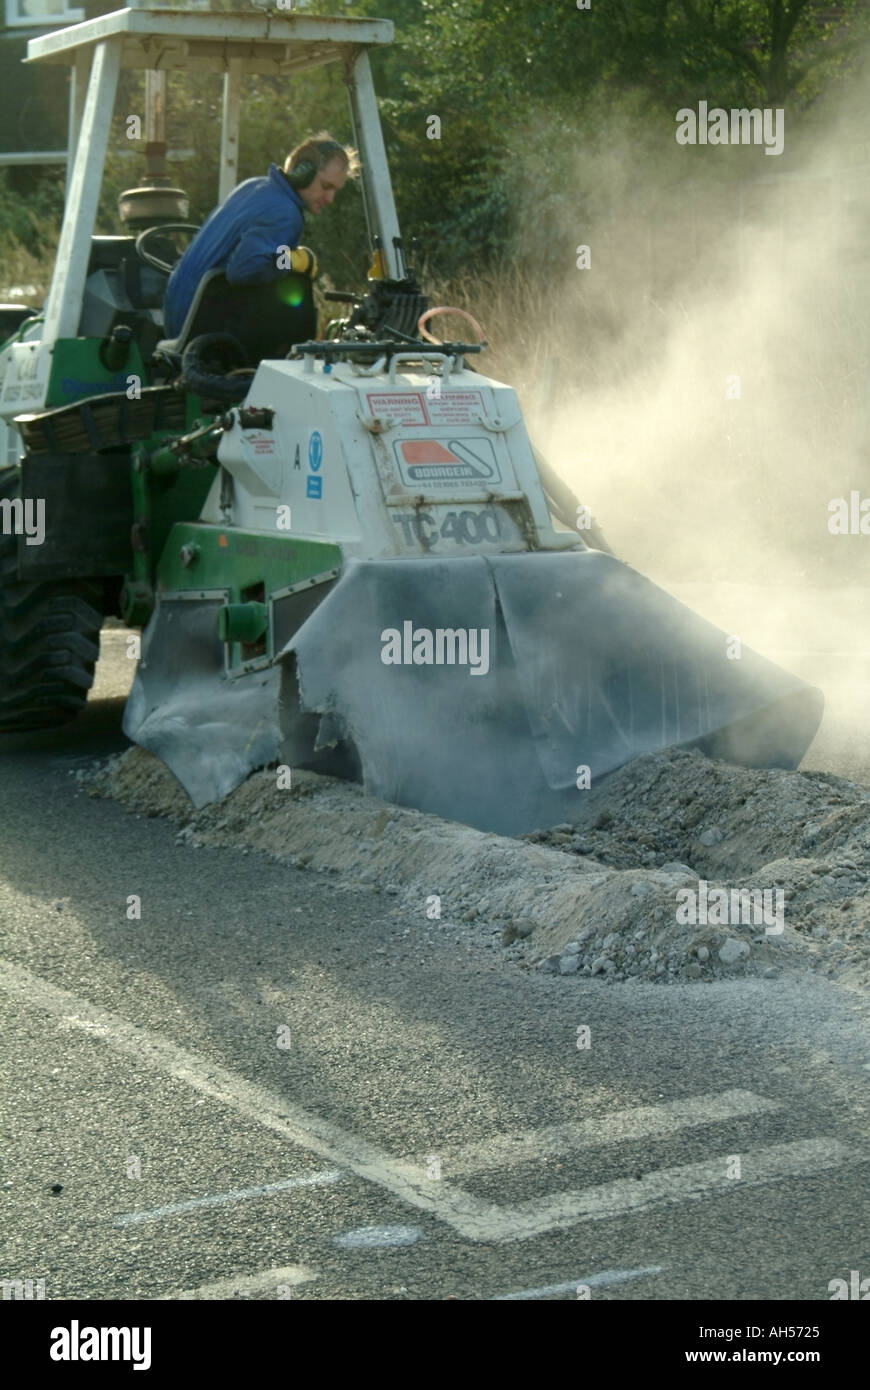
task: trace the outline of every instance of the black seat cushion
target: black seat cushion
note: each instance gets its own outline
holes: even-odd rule
[[[282,358],[298,343],[314,338],[317,330],[317,315],[311,279],[306,275],[293,272],[269,284],[250,286],[231,286],[223,274],[215,275],[206,285],[192,324],[185,337],[186,343],[203,334],[216,332],[231,333],[244,347],[248,356],[248,365],[256,365],[262,358]]]

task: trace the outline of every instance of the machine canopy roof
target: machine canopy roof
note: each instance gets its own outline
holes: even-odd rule
[[[251,12],[228,13],[162,9],[124,9],[29,40],[26,61],[70,66],[104,40],[121,37],[121,68],[155,70],[182,68],[189,70],[226,71],[231,59],[239,72],[278,75],[351,58],[359,51],[372,45],[392,43],[395,28],[389,20]]]

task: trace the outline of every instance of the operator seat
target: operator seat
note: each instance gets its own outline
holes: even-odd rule
[[[266,358],[284,358],[295,344],[315,338],[317,329],[317,314],[310,277],[293,271],[267,284],[230,286],[222,269],[212,269],[201,278],[181,331],[175,338],[162,340],[157,346],[157,354],[179,357],[191,341],[204,334],[227,333],[237,339],[245,349],[250,367]]]
[[[140,261],[135,250],[136,239],[131,235],[99,235],[92,237],[77,336],[98,339],[108,338],[116,326],[123,325],[129,327],[144,356],[148,356],[163,334],[162,307],[167,275]]]

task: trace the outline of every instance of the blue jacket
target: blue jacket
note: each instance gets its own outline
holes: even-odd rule
[[[266,283],[287,273],[277,268],[278,247],[285,245],[295,249],[302,235],[304,203],[276,165],[272,163],[267,177],[251,178],[238,185],[208,217],[171,273],[164,296],[164,320],[166,337],[175,337],[180,332],[201,277],[210,269],[223,268],[230,284],[238,285]]]

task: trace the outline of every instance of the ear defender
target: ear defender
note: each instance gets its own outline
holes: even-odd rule
[[[320,167],[311,160],[303,160],[289,172],[284,175],[292,187],[298,190],[308,187],[313,181]]]
[[[299,190],[306,188],[312,183],[318,172],[338,154],[343,153],[343,147],[336,142],[323,141],[316,144],[321,156],[319,162],[309,159],[302,160],[292,168],[289,172],[285,172],[285,177],[294,189]]]

